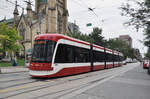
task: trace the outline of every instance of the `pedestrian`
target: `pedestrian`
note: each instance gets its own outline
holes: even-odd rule
[[[16,56],[14,56],[13,61],[13,66],[17,66],[17,61]]]

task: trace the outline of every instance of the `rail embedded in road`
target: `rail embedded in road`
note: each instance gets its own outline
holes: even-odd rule
[[[40,80],[36,79],[30,79],[30,77],[26,78],[30,81],[31,80],[33,80],[33,82],[30,82],[25,84],[23,83],[17,86],[9,87],[4,88],[0,90],[0,94],[4,94],[2,95],[0,95],[0,97],[5,98],[13,97],[18,98],[18,97],[27,96],[27,98],[40,97],[44,95],[46,96],[48,94],[49,97],[59,97],[65,96],[69,94],[69,92],[75,92],[81,89],[85,89],[84,90],[89,86],[96,84],[97,84],[100,82],[108,81],[105,79],[109,79],[108,80],[129,70],[137,66],[138,65],[130,66],[131,64],[129,65],[125,65],[127,66],[111,69],[109,69],[101,71],[92,72],[84,74],[72,76],[65,77],[61,78],[53,79]],[[41,93],[38,93],[37,96],[28,96],[28,94],[34,94],[36,91],[36,94],[39,90]],[[5,82],[1,81],[0,82],[2,86]],[[15,81],[14,79],[14,82],[16,81],[17,83],[17,77]],[[16,77],[18,76],[20,74],[17,74]],[[13,82],[13,81],[10,81],[10,83]],[[9,76],[10,76],[11,75],[6,74]],[[7,79],[4,80],[8,81]],[[16,75],[12,76],[13,77]],[[7,78],[10,79],[9,77]],[[90,86],[89,88],[91,88]]]

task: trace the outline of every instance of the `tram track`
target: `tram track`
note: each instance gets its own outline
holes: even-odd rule
[[[42,95],[43,96],[34,97],[31,99],[38,99],[39,98],[48,96],[58,94],[62,92],[65,94],[58,95],[57,97],[54,98],[53,96],[53,99],[58,99],[58,98],[66,95],[73,92],[83,88],[92,84],[98,81],[100,81],[108,77],[103,77],[105,78],[97,79],[99,80],[89,82],[78,86],[73,87],[66,89],[55,92]]]
[[[54,79],[42,80],[44,81],[41,81],[46,83],[40,86],[33,86],[29,88],[31,89],[25,88],[23,90],[25,91],[21,91],[18,93],[3,97],[3,98],[7,98],[21,94],[26,93],[28,93],[34,91],[39,90],[50,87],[57,86],[61,84],[63,84],[67,82],[71,82],[81,79],[94,76],[97,75],[96,72],[92,72],[94,73],[89,75],[85,74],[81,75],[81,77],[78,77],[74,76],[75,78],[71,79],[69,78],[73,76],[69,76],[67,79],[66,77]],[[12,90],[12,91],[5,92],[5,94],[9,93],[13,91],[14,94],[14,91],[17,91],[22,90],[22,88],[21,88],[17,90]],[[51,85],[47,84],[50,83],[50,81],[56,81],[59,83],[49,84]],[[42,82],[40,81],[35,81],[27,84],[31,84],[37,82]],[[66,79],[67,80],[62,80],[62,79]],[[25,83],[24,85],[26,85]],[[6,87],[5,89],[7,89]],[[1,94],[1,90],[0,92]]]
[[[27,84],[21,85],[19,85],[15,87],[12,88],[15,88],[11,90],[7,90],[8,88],[3,89],[3,93],[1,90],[0,93],[1,94],[6,94],[2,96],[4,97],[0,97],[1,98],[8,98],[20,95],[25,94],[31,93],[39,90],[50,89],[54,87],[60,86],[67,83],[70,84],[68,83],[79,81],[79,80],[84,81],[84,79],[91,79],[95,76],[99,77],[103,76],[108,77],[112,75],[113,75],[118,72],[122,72],[124,69],[121,67],[123,69],[119,70],[119,68],[116,68],[108,70],[97,72],[93,72],[80,75],[74,76],[62,77],[64,78],[49,79],[43,80],[43,79],[38,81],[38,79],[35,81]],[[90,83],[95,83],[103,79],[101,78],[99,79],[95,79],[90,82],[87,82]],[[55,93],[54,92],[53,95],[61,93],[61,90],[60,90]],[[71,89],[65,89],[68,90],[73,90],[72,88],[74,88],[73,86]],[[53,93],[49,93],[45,94],[45,96],[49,94],[51,94]],[[75,88],[80,87],[80,86],[76,86]],[[86,85],[87,84],[86,81],[85,83]],[[80,85],[83,86],[81,85],[85,85],[83,84]],[[63,92],[65,91],[63,90],[62,90]]]
[[[13,73],[8,73],[0,74],[0,77],[4,78],[10,75],[12,76],[16,76],[14,77],[19,76],[20,76],[20,74],[24,75],[29,73],[27,72],[15,72]]]
[[[0,83],[10,82],[15,81],[19,81],[29,79],[28,77],[25,78],[13,79],[0,81]]]
[[[111,79],[114,77],[124,73],[131,69],[134,69],[132,68],[129,69],[124,71],[124,70],[119,71],[120,74],[117,73],[119,72],[114,73],[113,75],[109,75],[105,77],[98,79],[95,80],[81,85],[70,88],[69,89],[61,90],[60,91],[51,93],[45,94],[44,95],[32,98],[32,99],[36,99],[44,97],[49,96],[53,99],[58,99],[64,96],[79,90],[83,88],[83,89],[87,87],[88,86],[98,83],[101,81],[104,82],[105,80],[106,78],[106,80]],[[62,91],[64,94],[59,95],[55,97],[51,97],[56,94],[61,93]],[[66,91],[68,92],[63,92],[65,91]]]
[[[38,81],[31,81],[29,82],[28,82],[16,84],[11,85],[4,88],[0,88],[2,90],[3,89],[12,88],[18,86],[27,84],[36,82]]]
[[[8,98],[14,96],[16,96],[20,94],[32,92],[38,90],[40,90],[46,88],[55,86],[66,83],[68,81],[63,81],[65,82],[61,82],[54,84],[50,85],[45,82],[45,84],[38,87],[37,85],[35,89],[35,86],[31,87],[30,87],[29,91],[27,88],[26,90],[24,89],[25,90],[21,92],[21,90],[19,93],[7,96],[3,97],[4,98]],[[5,94],[6,94],[10,92],[6,92]],[[16,90],[14,91],[18,91],[20,90]],[[50,83],[49,81],[48,83]],[[53,81],[53,80],[52,79],[52,81]],[[47,84],[47,85],[46,86],[46,84]],[[0,91],[0,93],[1,93],[1,92]],[[0,99],[1,99],[1,98],[0,97]]]
[[[41,96],[31,98],[34,99],[40,98],[44,96],[46,96],[58,94],[62,92],[64,92],[66,93],[57,97],[59,97],[65,95],[69,93],[80,89],[87,86],[88,85],[92,84],[93,83],[95,82],[93,81],[91,82],[85,83],[85,84],[73,87],[66,89],[65,89],[58,91],[46,94],[45,94]],[[63,82],[56,83],[58,84],[44,86],[39,88],[36,88],[32,90],[25,91],[21,93],[15,94],[10,96],[4,97],[2,98],[9,98],[10,97],[19,95],[24,93],[28,93],[39,90],[46,88],[49,88],[60,85],[70,82],[71,82],[75,81],[73,80],[69,81],[66,81],[62,83]],[[98,80],[101,80],[108,77],[105,77]],[[77,80],[81,79],[79,78],[80,79],[75,79]]]

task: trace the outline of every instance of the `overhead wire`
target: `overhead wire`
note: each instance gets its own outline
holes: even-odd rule
[[[17,4],[13,2],[9,0],[6,0],[6,2],[8,2],[13,5],[15,5]],[[16,5],[19,7],[24,9],[25,8],[18,4]]]
[[[87,12],[91,11],[97,17],[99,16],[94,12],[94,9],[93,9],[90,7],[84,2],[82,0],[80,0],[81,3],[78,2],[79,1],[73,0],[74,2],[80,6],[80,7],[86,7],[87,8]],[[92,9],[92,10],[89,10],[89,9]],[[83,5],[83,4],[85,4]],[[93,10],[93,11],[92,11]]]
[[[88,5],[82,0],[79,1],[82,2],[82,5],[81,4],[81,3],[80,3],[75,0],[73,0],[74,2],[80,5],[81,7],[85,7],[89,9],[87,10],[91,10],[89,11],[91,12],[98,18],[98,24],[101,24],[99,22],[102,22],[103,23],[107,20],[111,19],[113,17],[103,18],[105,19],[100,19],[96,12],[94,10],[98,9],[95,7],[96,8],[92,8]],[[112,7],[115,6],[114,4]],[[106,7],[101,7],[104,8]],[[84,5],[85,6],[83,6],[83,5]],[[100,9],[100,8],[99,7],[99,9]],[[92,17],[92,16],[91,15],[91,17]],[[94,18],[93,17],[93,19],[94,19]]]
[[[16,4],[14,0],[14,3],[13,0],[5,0],[1,1],[0,9],[2,14],[3,12],[2,16],[3,14],[5,17],[9,17],[7,16],[11,17],[13,12],[12,7],[13,9]],[[19,7],[22,8],[23,8],[23,7],[18,4]],[[9,13],[6,13],[7,12]],[[2,17],[1,18],[2,20]]]
[[[97,18],[98,16],[95,12],[94,10],[97,8],[93,8],[88,5],[82,0],[80,0],[82,3],[83,4],[89,9],[87,10],[93,12],[93,13]]]
[[[1,7],[0,5],[0,10],[9,12],[13,12],[10,10],[9,9],[5,1],[7,1],[5,0],[4,1],[2,5]]]
[[[87,9],[92,8],[90,7],[82,0],[79,1],[75,0],[71,0],[80,6],[80,7],[89,8]],[[12,0],[4,0],[7,2],[13,5],[16,5]],[[99,17],[94,10],[94,9],[90,11],[99,19]],[[5,9],[1,7],[1,9],[6,10],[10,12],[12,12],[10,10],[6,9]],[[22,7],[19,3],[18,6],[21,8],[25,8],[23,7]],[[23,2],[26,0],[21,0]],[[33,2],[33,0],[30,1]],[[93,17],[93,19],[94,19],[94,18]]]
[[[92,12],[94,15],[95,16],[98,18],[99,21],[99,17],[94,10],[96,9],[94,8],[92,8],[88,5],[82,0],[79,1],[82,3],[80,3],[75,0],[73,0],[74,2],[78,4],[79,4],[82,8],[84,4],[84,7],[86,7],[88,12]],[[81,4],[82,4],[82,5],[81,6]],[[94,18],[93,17],[93,19],[94,19]]]

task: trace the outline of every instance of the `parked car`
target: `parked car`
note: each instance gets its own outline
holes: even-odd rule
[[[146,69],[148,69],[149,61],[148,60],[144,60],[143,64],[143,68]]]
[[[123,62],[123,65],[126,65],[127,63],[127,61],[125,59]]]
[[[132,63],[132,59],[131,58],[127,58],[126,61],[128,63]]]

